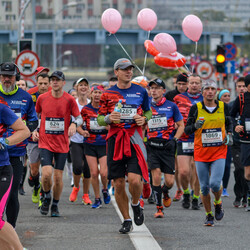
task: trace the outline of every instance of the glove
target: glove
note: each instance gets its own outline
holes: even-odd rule
[[[194,125],[196,129],[198,129],[202,127],[205,121],[206,120],[197,120]]]
[[[225,145],[232,146],[233,144],[233,138],[232,134],[228,134],[225,139]]]
[[[2,151],[7,150],[8,145],[6,144],[5,139],[6,138],[0,138],[0,150]]]

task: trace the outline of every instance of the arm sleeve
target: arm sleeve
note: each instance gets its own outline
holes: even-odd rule
[[[224,103],[224,107],[225,119],[225,123],[226,131],[230,133],[234,132],[233,131],[233,124],[232,120],[230,116],[228,105]]]
[[[188,135],[189,135],[195,132],[196,130],[194,125],[197,118],[198,113],[198,109],[196,104],[194,104],[191,108],[189,112],[189,113],[186,126],[185,127],[184,132]]]
[[[32,132],[37,128],[38,124],[38,120],[34,121],[28,121],[27,120],[26,125],[29,129],[31,133]]]
[[[147,111],[143,111],[143,115],[148,119],[146,120],[150,120],[152,116],[152,110],[151,109]]]

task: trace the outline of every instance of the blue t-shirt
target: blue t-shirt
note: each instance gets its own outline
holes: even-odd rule
[[[8,104],[8,105],[15,114],[24,121],[38,121],[33,101],[31,95],[23,90],[19,88],[18,89],[13,95],[7,95],[3,94],[0,90],[0,94]],[[27,138],[24,141],[16,145],[8,147],[9,156],[15,157],[22,156],[26,154],[26,146],[28,142]],[[4,137],[8,137],[15,132],[13,130],[9,128],[4,135]]]
[[[11,126],[18,118],[11,110],[8,106],[2,103],[0,103],[0,137],[2,137],[6,138],[6,137],[2,135],[5,134],[7,129],[8,129],[8,126]],[[0,150],[0,166],[10,165],[8,151],[6,150]]]

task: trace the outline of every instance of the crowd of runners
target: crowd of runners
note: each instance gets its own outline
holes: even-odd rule
[[[15,249],[23,249],[15,231],[19,210],[18,194],[24,195],[25,191],[23,187],[26,173],[29,185],[33,190],[31,201],[38,204],[39,213],[45,216],[60,217],[59,203],[63,188],[63,172],[65,166],[72,183],[72,192],[68,194],[70,202],[76,202],[82,185],[82,203],[94,209],[110,203],[112,192],[124,220],[119,232],[124,234],[132,231],[132,220],[128,210],[131,202],[134,223],[139,226],[144,223],[144,199],[156,206],[155,218],[164,218],[164,209],[171,207],[172,201],[180,201],[183,209],[199,210],[203,205],[205,212],[204,226],[214,226],[214,219],[220,221],[224,215],[221,196],[228,196],[227,186],[229,182],[231,158],[235,167],[234,175],[235,179],[234,191],[235,195],[234,207],[244,206],[250,212],[250,75],[238,78],[235,84],[238,97],[230,103],[230,90],[224,89],[218,92],[217,85],[213,80],[202,81],[199,75],[180,73],[174,80],[175,89],[167,92],[163,79],[157,78],[147,82],[141,78],[132,79],[134,66],[129,59],[121,58],[114,63],[114,75],[109,81],[102,84],[91,83],[84,76],[73,83],[72,89],[68,93],[63,90],[66,80],[63,72],[55,71],[49,74],[49,68],[38,66],[36,74],[36,86],[28,90],[26,82],[21,79],[18,67],[13,63],[1,63],[0,68],[0,160],[0,243]],[[176,195],[171,199],[169,192],[175,182],[177,187]],[[90,183],[94,192],[94,198],[89,195]],[[6,209],[6,223],[3,219],[3,214]],[[126,192],[127,184],[130,196]],[[211,199],[210,192],[215,196]]]

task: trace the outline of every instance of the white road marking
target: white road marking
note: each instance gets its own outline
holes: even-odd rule
[[[132,232],[128,234],[133,244],[137,250],[142,250],[149,249],[160,250],[162,249],[154,238],[145,224],[144,224],[140,226],[136,226],[133,222],[133,230]],[[112,204],[114,207],[122,222],[123,222],[123,218],[120,212],[116,202],[114,196],[111,196],[111,200]],[[129,212],[133,221],[133,213],[130,203],[129,206]]]

